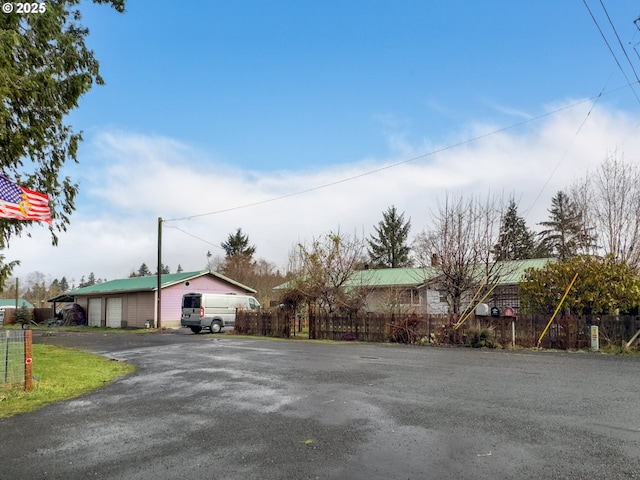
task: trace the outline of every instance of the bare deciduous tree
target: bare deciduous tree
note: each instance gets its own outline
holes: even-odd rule
[[[623,156],[613,151],[594,172],[589,174],[579,183],[573,187],[572,193],[585,217],[587,224],[597,237],[598,245],[603,255],[613,255],[615,259],[623,261],[635,269],[640,267],[640,190],[640,170],[636,165],[625,162]]]
[[[480,298],[476,293],[487,291],[499,280],[500,268],[492,253],[499,237],[502,204],[498,199],[488,196],[484,201],[476,197],[466,198],[447,194],[444,203],[438,203],[437,211],[432,212],[432,228],[418,235],[414,243],[414,253],[422,266],[438,266],[441,275],[435,280],[438,289],[446,295],[452,313],[459,314],[467,307],[466,302],[475,297]]]
[[[351,236],[342,233],[339,230],[314,238],[310,242],[299,244],[297,249],[293,253],[294,257],[288,262],[298,270],[294,273],[297,279],[292,282],[292,287],[304,294],[308,301],[314,302],[320,307],[331,313],[340,307],[351,308],[358,308],[354,303],[359,303],[357,289],[347,290],[344,287],[354,271],[364,263],[365,241],[356,235]]]

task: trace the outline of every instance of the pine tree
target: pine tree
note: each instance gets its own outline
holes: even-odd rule
[[[504,216],[502,220],[498,242],[495,246],[493,252],[496,260],[518,260],[534,258],[536,253],[535,234],[526,225],[526,221],[518,215],[517,206],[513,198],[509,204]]]
[[[151,272],[146,263],[143,263],[138,270],[137,275],[138,276],[142,277],[151,275]]]
[[[594,245],[594,237],[589,234],[585,227],[582,215],[576,205],[566,193],[559,191],[552,199],[552,206],[548,211],[550,215],[549,220],[539,224],[548,228],[540,232],[542,246],[546,248],[552,256],[564,261],[577,255]]]
[[[235,234],[230,234],[226,242],[221,242],[221,246],[225,251],[227,259],[238,255],[242,255],[246,257],[250,260],[255,252],[256,248],[255,246],[249,246],[249,240],[247,235],[242,233],[241,228],[238,228]]]
[[[377,234],[371,236],[367,241],[368,245],[368,253],[372,264],[378,267],[389,268],[411,267],[410,248],[407,244],[407,239],[411,226],[410,219],[404,222],[404,213],[398,215],[397,211],[395,206],[391,206],[383,214],[383,220],[379,222],[377,227],[373,226]]]
[[[161,265],[161,275],[170,274],[170,267],[166,265],[162,264]],[[157,275],[157,269],[154,274],[155,275]]]

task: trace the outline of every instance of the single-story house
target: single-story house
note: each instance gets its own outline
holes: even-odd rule
[[[434,266],[425,268],[396,268],[368,269],[355,271],[343,285],[344,290],[356,291],[358,296],[363,301],[365,310],[371,312],[381,312],[433,314],[447,313],[448,306],[446,300],[441,297],[438,291],[426,286],[428,280],[434,278],[437,274],[437,270]],[[273,288],[274,296],[278,298],[292,286],[290,281]]]
[[[88,326],[125,327],[143,327],[157,324],[158,277],[154,275],[109,281],[73,290],[48,301],[53,302],[62,302],[69,301],[79,304],[87,313]],[[257,291],[216,272],[202,271],[161,275],[161,327],[174,328],[180,326],[182,294],[193,292],[241,294],[253,294]]]
[[[436,267],[428,267],[426,268],[397,268],[369,269],[356,271],[345,284],[345,288],[352,289],[359,289],[364,300],[364,307],[366,311],[375,312],[383,312],[429,314],[439,314],[448,312],[448,305],[446,301],[437,290],[427,286],[428,281],[438,275]]]
[[[344,285],[344,289],[359,289],[364,300],[365,311],[426,314],[445,314],[450,311],[446,296],[438,289],[438,279],[442,273],[437,264],[423,268],[398,268],[356,270]],[[527,269],[532,268],[536,269],[543,268],[551,259],[544,258],[499,262],[493,266],[494,275],[497,280],[497,285],[483,301],[491,307],[497,307],[501,310],[510,306],[516,313],[519,308],[518,285]],[[274,294],[278,296],[292,284],[288,282],[274,288]],[[467,298],[463,299],[463,303],[470,303],[474,294],[470,294]],[[478,267],[479,285],[484,276]]]

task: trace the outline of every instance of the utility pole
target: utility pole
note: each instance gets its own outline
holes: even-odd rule
[[[162,283],[162,218],[158,216],[158,240],[157,263],[157,309],[156,328],[159,329],[161,328],[161,299],[162,289],[161,291]]]

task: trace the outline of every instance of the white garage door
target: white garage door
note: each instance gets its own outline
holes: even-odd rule
[[[107,298],[106,309],[106,326],[113,328],[121,328],[122,316],[122,299],[119,297]]]
[[[96,298],[92,299],[89,299],[88,304],[88,326],[101,326],[102,303],[100,298]]]

